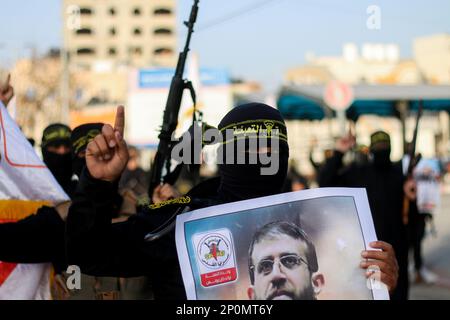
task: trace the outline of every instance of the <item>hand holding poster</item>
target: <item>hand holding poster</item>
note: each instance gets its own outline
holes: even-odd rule
[[[184,282],[188,299],[216,299],[220,300],[253,299],[257,300],[278,299],[389,299],[386,286],[380,282],[373,279],[366,280],[365,270],[360,268],[361,252],[369,248],[369,243],[376,240],[376,237],[365,189],[325,188],[283,194],[215,206],[186,213],[177,217],[176,242]]]

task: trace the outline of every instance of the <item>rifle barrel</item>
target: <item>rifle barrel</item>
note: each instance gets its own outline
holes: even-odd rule
[[[191,10],[189,21],[184,22],[188,29],[186,42],[183,51],[180,52],[176,68],[175,73],[172,79],[166,104],[163,117],[163,121],[160,133],[158,137],[160,139],[155,157],[151,167],[149,191],[149,195],[151,198],[155,187],[163,182],[162,172],[165,165],[167,169],[167,175],[169,172],[171,152],[173,145],[171,140],[172,135],[176,128],[178,123],[178,117],[182,99],[183,92],[186,88],[186,81],[182,79],[188,54],[192,35],[197,17],[199,7],[198,5],[200,0],[195,0]]]

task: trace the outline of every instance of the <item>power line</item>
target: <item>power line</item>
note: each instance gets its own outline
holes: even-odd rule
[[[203,31],[210,28],[224,23],[237,18],[241,16],[257,10],[262,8],[270,4],[275,1],[275,0],[266,0],[264,1],[260,1],[252,4],[248,6],[235,11],[222,17],[206,23],[198,28],[198,31]],[[276,0],[279,3],[284,0]]]
[[[224,16],[206,23],[202,25],[198,28],[198,31],[203,31],[216,26],[237,18],[251,12],[262,8],[270,4],[276,0],[266,0],[254,3],[246,7],[242,8]],[[312,1],[304,0],[303,4],[308,6],[317,7],[322,9],[326,9],[335,11],[339,11],[344,14],[354,16],[364,14],[368,14],[364,11],[360,11],[353,8],[337,5],[334,3],[319,1],[316,0]],[[410,17],[393,15],[389,14],[387,17],[383,13],[383,20],[400,22],[400,23],[412,23]],[[428,26],[433,23],[429,21],[421,20],[423,21],[414,21],[415,24],[419,24],[424,26]],[[284,0],[277,0],[279,3]],[[383,9],[382,13],[386,12]]]

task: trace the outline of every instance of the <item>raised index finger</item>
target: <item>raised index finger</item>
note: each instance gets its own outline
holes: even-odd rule
[[[119,106],[117,109],[115,121],[114,130],[119,132],[123,138],[124,131],[125,119],[124,107],[123,106]]]

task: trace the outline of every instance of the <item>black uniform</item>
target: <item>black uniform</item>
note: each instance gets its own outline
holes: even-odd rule
[[[92,178],[86,169],[81,179],[70,210],[67,222],[67,248],[69,263],[78,265],[85,274],[98,276],[115,277],[130,277],[145,276],[149,277],[152,284],[155,299],[186,299],[176,252],[174,231],[154,241],[145,243],[144,239],[148,232],[154,230],[178,210],[183,209],[191,210],[197,207],[195,203],[167,205],[151,211],[143,210],[132,216],[125,222],[112,224],[111,221],[114,203],[112,196],[117,190],[117,185]],[[200,187],[203,192],[206,190],[210,191],[218,188],[218,183],[215,179],[205,187]],[[215,197],[211,197],[212,202]]]
[[[400,270],[397,288],[392,296],[392,299],[407,299],[408,293],[408,283],[407,264],[408,252],[406,227],[402,223],[403,190],[404,178],[402,171],[401,163],[388,163],[378,166],[372,163],[368,164],[358,165],[354,163],[347,167],[343,167],[343,155],[340,151],[335,151],[333,157],[329,158],[321,169],[318,181],[321,187],[357,187],[366,188],[367,193],[375,228],[378,239],[386,242],[392,245],[395,251]]]
[[[44,206],[38,210],[36,214],[28,217],[17,222],[0,224],[0,244],[7,244],[0,247],[0,261],[15,263],[42,263],[51,262],[53,265],[57,274],[60,273],[66,269],[65,256],[65,242],[64,244],[65,223],[54,208]]]
[[[231,164],[219,165],[220,179],[209,180],[196,187],[189,193],[190,201],[170,201],[173,205],[166,203],[162,206],[157,204],[146,210],[141,210],[125,222],[111,225],[112,194],[117,190],[117,184],[102,181],[92,178],[87,170],[83,171],[67,220],[67,251],[69,263],[79,265],[83,273],[105,276],[124,277],[147,276],[151,279],[155,299],[186,299],[176,250],[174,230],[156,240],[149,242],[144,241],[145,236],[159,226],[179,209],[191,210],[212,205],[274,194],[281,192],[287,171],[288,150],[287,140],[280,143],[280,167],[275,175],[260,176],[261,164]],[[286,133],[283,119],[277,110],[263,104],[250,104],[235,108],[227,114],[219,125],[219,129],[232,127],[241,133],[252,126],[262,128],[264,121],[275,132],[277,128],[284,137]]]
[[[72,133],[69,127],[63,124],[55,123],[57,124],[52,124],[45,128],[43,133],[41,147],[44,162],[55,178],[63,189],[70,197],[73,193],[76,186],[76,182],[72,180],[72,169],[71,152],[64,154],[58,154],[47,150],[48,147],[53,146],[57,147],[64,144],[69,149],[71,146],[71,135]]]

